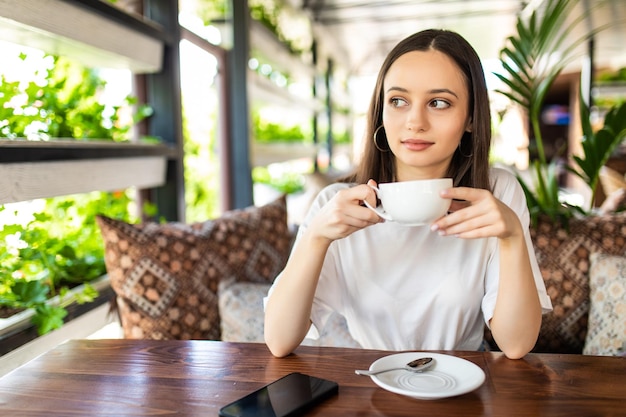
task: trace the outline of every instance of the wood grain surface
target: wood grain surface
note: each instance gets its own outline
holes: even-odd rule
[[[530,354],[521,360],[510,360],[495,352],[444,352],[472,361],[486,372],[486,381],[475,391],[457,397],[435,400],[417,400],[385,391],[374,384],[370,378],[356,375],[353,370],[368,368],[373,361],[394,352],[341,348],[299,347],[294,355],[281,359],[274,358],[263,344],[243,344],[208,341],[75,340],[67,342],[0,379],[0,416],[217,416],[221,407],[291,372],[300,372],[336,381],[339,385],[339,394],[310,410],[306,416],[590,416],[626,416],[626,358],[546,354]]]

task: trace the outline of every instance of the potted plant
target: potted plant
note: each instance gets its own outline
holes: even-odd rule
[[[532,218],[536,220],[539,215],[545,215],[554,221],[566,222],[576,214],[589,214],[591,208],[585,209],[559,200],[558,166],[555,161],[547,161],[540,124],[541,111],[547,94],[558,76],[578,56],[577,49],[592,36],[607,27],[607,24],[587,31],[582,36],[570,39],[574,30],[585,22],[591,10],[585,10],[578,15],[574,13],[579,2],[572,0],[548,0],[543,11],[534,10],[528,19],[519,16],[516,25],[517,33],[507,38],[507,44],[500,53],[504,74],[495,74],[509,89],[498,91],[523,108],[527,114],[537,148],[537,159],[531,162],[533,183],[529,184],[519,175],[520,181],[525,192]],[[623,105],[613,109],[606,115],[604,128],[597,132],[592,131],[587,104],[580,98],[580,112],[583,134],[583,154],[572,158],[573,166],[567,165],[566,170],[580,177],[590,187],[593,194],[597,185],[600,171],[617,145],[623,140],[623,115],[626,110]]]
[[[526,111],[537,148],[537,157],[530,165],[531,182],[517,175],[525,193],[532,221],[530,231],[541,272],[554,308],[553,312],[544,316],[538,342],[534,350],[541,352],[582,353],[587,334],[590,305],[590,254],[594,252],[615,255],[626,253],[626,243],[622,233],[626,228],[626,215],[596,216],[591,207],[578,207],[562,201],[559,197],[560,188],[557,163],[547,160],[540,125],[541,111],[545,98],[557,77],[578,56],[577,49],[592,36],[607,27],[607,25],[584,31],[584,35],[571,39],[576,27],[585,24],[591,10],[587,9],[577,14],[577,7],[582,4],[574,0],[546,0],[541,10],[534,11],[529,17],[519,16],[516,26],[517,33],[507,39],[507,45],[500,51],[504,74],[495,74],[509,89],[499,91]],[[566,171],[582,179],[593,193],[597,185],[600,171],[617,145],[626,138],[626,104],[617,105],[606,114],[603,127],[597,131],[592,130],[588,106],[581,97],[579,108],[582,134],[582,154],[571,158],[565,167]]]

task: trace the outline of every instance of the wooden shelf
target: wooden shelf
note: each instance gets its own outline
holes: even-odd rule
[[[160,71],[162,67],[163,49],[164,40],[160,28],[154,23],[125,14],[118,9],[98,0],[85,0],[80,2],[67,0],[0,0],[0,39],[40,49],[51,54],[66,56],[77,60],[90,67],[96,67],[128,69],[136,73],[152,73]]]
[[[80,159],[121,158],[145,156],[162,156],[173,159],[179,156],[177,150],[162,144],[147,144],[139,143],[115,142],[108,140],[79,140],[58,138],[47,141],[31,141],[23,139],[8,140],[0,137],[0,164],[5,163],[28,162],[60,161]]]
[[[324,106],[320,101],[313,98],[305,98],[296,96],[290,93],[286,88],[282,88],[275,84],[270,80],[250,70],[248,73],[250,96],[253,100],[276,104],[289,108],[300,108],[303,110],[314,112],[323,110]]]
[[[622,99],[626,97],[626,82],[616,82],[614,83],[610,83],[596,84],[593,88],[593,92],[595,97],[608,98],[615,98]]]
[[[250,19],[250,35],[251,49],[269,61],[273,67],[286,74],[295,80],[304,80],[309,82],[312,88],[316,72],[315,67],[306,63],[298,56],[293,54],[286,45],[280,42],[272,32],[256,20]],[[248,72],[250,95],[253,101],[270,103],[288,108],[300,108],[305,111],[315,112],[323,110],[323,104],[317,99],[310,97],[302,97],[291,94],[288,90],[275,84],[270,80],[253,71]]]
[[[250,19],[250,39],[251,49],[262,55],[266,59],[271,60],[272,65],[280,69],[281,72],[288,73],[294,77],[299,79],[306,78],[313,80],[316,73],[315,69],[312,64],[305,63],[300,57],[292,53],[285,44],[281,43],[271,31],[254,19]]]
[[[312,159],[316,158],[318,151],[318,146],[314,144],[290,143],[275,143],[269,144],[253,143],[251,147],[251,159],[254,166],[266,166],[270,164],[288,161],[303,158],[307,158]]]
[[[167,160],[173,153],[168,147],[161,145],[144,145],[103,142],[58,141],[42,142],[14,141],[1,140],[0,148],[0,204],[95,191],[114,191],[130,187],[145,188],[160,186],[165,184]],[[7,163],[4,158],[13,161]],[[81,160],[77,157],[80,152]]]

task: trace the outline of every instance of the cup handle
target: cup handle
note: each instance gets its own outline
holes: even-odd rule
[[[364,205],[368,208],[373,211],[377,214],[382,218],[389,221],[393,221],[390,215],[386,212],[382,206],[382,201],[380,207],[373,207],[365,200],[363,200]],[[369,185],[368,186],[374,190],[377,196],[378,196],[379,189],[376,187]]]

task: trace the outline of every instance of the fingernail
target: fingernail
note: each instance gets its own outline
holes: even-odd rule
[[[437,231],[439,228],[437,224],[433,224],[430,229],[432,230],[430,231]]]
[[[446,232],[442,230],[438,232],[439,236],[445,236],[446,234]]]

